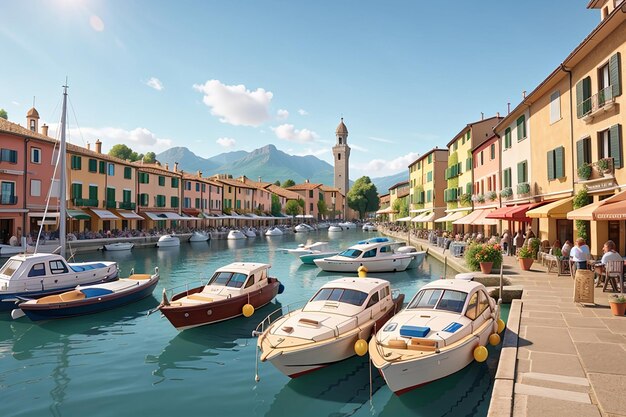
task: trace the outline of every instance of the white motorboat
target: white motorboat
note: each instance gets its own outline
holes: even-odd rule
[[[265,234],[267,236],[282,236],[283,234],[282,230],[280,228],[276,227],[272,227],[266,231]]]
[[[315,264],[323,270],[331,272],[346,272],[357,273],[358,268],[362,266],[366,267],[369,272],[398,272],[406,270],[413,260],[413,256],[409,253],[402,253],[394,252],[391,242],[359,243],[334,256],[314,260]]]
[[[344,229],[340,226],[336,225],[332,225],[328,227],[328,232],[342,232],[343,230]]]
[[[354,229],[356,228],[356,224],[352,222],[342,222],[337,224],[339,225],[339,226],[347,230],[348,229]]]
[[[272,322],[272,313],[261,322],[254,333],[259,336],[257,344],[261,352],[260,360],[270,362],[286,375],[293,378],[351,357],[356,353],[356,342],[363,346],[376,327],[380,329],[401,305],[404,299],[403,293],[393,296],[388,281],[376,278],[354,278],[343,278],[331,281],[322,286],[303,308],[290,312]]]
[[[248,227],[249,228],[246,228],[242,229],[242,233],[248,238],[254,238],[258,235],[256,235],[256,230],[253,229]]]
[[[283,252],[293,255],[299,258],[302,255],[317,253],[321,253],[321,252],[329,250],[328,246],[328,242],[316,242],[309,244],[300,244],[297,248],[291,249],[283,249]]]
[[[303,233],[308,232],[316,230],[315,229],[309,225],[304,223],[302,223],[295,226],[294,230],[297,232]]]
[[[23,253],[32,252],[34,248],[32,246],[28,246],[26,242],[26,238],[22,237],[21,247],[17,245],[18,241],[16,237],[12,237],[8,245],[6,244],[0,244],[0,257],[9,257],[18,254]]]
[[[377,231],[377,227],[375,224],[368,222],[362,226],[362,230],[365,231],[369,231],[374,232],[372,231]]]
[[[246,239],[246,236],[239,230],[232,230],[228,233],[227,238],[227,239],[231,240],[235,240]]]
[[[499,343],[499,337],[490,338],[498,329],[499,312],[497,304],[488,294],[484,286],[477,282],[452,279],[440,279],[432,282],[422,287],[405,309],[391,319],[371,340],[369,346],[370,357],[374,366],[379,369],[391,390],[399,395],[410,390],[458,371],[468,365],[474,358],[486,360],[484,348],[488,342]]]
[[[166,247],[175,247],[180,246],[180,240],[178,237],[171,235],[167,234],[160,237],[157,243],[157,247],[161,248]]]
[[[130,242],[116,242],[118,243],[105,244],[104,246],[104,250],[111,251],[126,251],[130,250],[134,247],[134,243]]]
[[[74,288],[78,285],[88,285],[115,280],[118,276],[118,266],[116,262],[103,261],[93,262],[69,263],[61,256],[57,254],[23,254],[12,256],[0,269],[0,311],[9,311],[15,308],[15,303],[20,297],[27,298],[35,298],[60,293]]]
[[[408,269],[417,268],[421,266],[424,260],[426,255],[426,251],[419,251],[413,246],[408,245],[404,246],[401,246],[396,249],[396,253],[402,253],[412,255],[413,259],[407,268]]]
[[[316,225],[317,229],[328,229],[330,227],[329,223],[325,222],[321,222]]]
[[[211,236],[207,233],[203,231],[194,231],[191,236],[189,240],[189,242],[205,242],[209,240]]]

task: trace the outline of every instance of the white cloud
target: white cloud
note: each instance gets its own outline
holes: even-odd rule
[[[368,137],[368,139],[379,142],[383,143],[394,144],[392,143],[396,143],[391,140],[383,138],[375,137]]]
[[[219,117],[221,122],[237,126],[241,125],[248,126],[259,126],[270,118],[269,111],[269,106],[274,94],[259,87],[254,91],[247,90],[245,85],[226,85],[217,80],[210,80],[203,84],[197,84],[193,85],[194,89],[204,94],[203,100],[204,104],[211,108],[211,114]]]
[[[11,103],[16,106],[20,106],[20,103],[16,101],[12,101]]]
[[[160,138],[148,129],[140,127],[130,130],[112,127],[96,128],[86,127],[79,128],[72,128],[68,129],[68,141],[80,146],[86,146],[86,142],[94,143],[98,138],[103,144],[103,152],[108,152],[108,149],[117,144],[125,144],[135,151],[142,153],[152,151],[157,153],[172,146],[174,142],[170,139]],[[57,132],[58,124],[52,124],[50,127],[50,137],[57,137]]]
[[[375,173],[378,176],[390,175],[404,170],[408,170],[408,165],[416,160],[419,156],[419,153],[411,152],[403,156],[398,157],[392,160],[374,159],[364,164],[355,164],[355,168],[360,171],[371,173]]]
[[[298,112],[301,116],[305,116],[309,114],[306,110],[302,109],[299,109]]]
[[[290,124],[284,124],[277,127],[272,127],[272,129],[275,133],[278,138],[280,139],[302,143],[307,142],[314,142],[319,136],[317,133],[308,129],[295,129],[294,125]]]
[[[280,120],[286,120],[289,116],[289,111],[288,111],[284,109],[279,109],[277,112],[277,119]]]
[[[233,148],[236,143],[236,140],[232,138],[223,137],[216,139],[216,143],[225,148]]]
[[[148,81],[145,82],[146,85],[158,91],[162,91],[164,88],[163,84],[159,79],[155,77],[151,77]]]

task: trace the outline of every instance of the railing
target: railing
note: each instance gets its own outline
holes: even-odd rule
[[[136,203],[128,202],[119,202],[118,208],[123,209],[131,210],[135,210],[136,208]]]
[[[75,206],[83,206],[94,207],[98,207],[98,200],[96,199],[92,199],[74,198],[72,201]]]
[[[1,196],[0,194],[0,204],[3,205],[13,205],[17,204],[19,198],[15,195],[6,194],[2,194]]]
[[[613,86],[610,85],[601,90],[597,93],[585,100],[578,105],[578,111],[581,117],[592,116],[597,112],[607,106],[614,103]]]
[[[614,175],[614,158],[610,157],[602,158],[594,163],[586,164],[587,169],[579,169],[578,174],[579,182],[591,181]]]

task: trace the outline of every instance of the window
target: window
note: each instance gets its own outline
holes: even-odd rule
[[[110,176],[114,176],[115,174],[115,165],[112,163],[108,163],[107,170],[107,175]]]
[[[581,118],[591,112],[591,77],[587,77],[579,81],[576,85],[576,92],[577,114],[577,118]]]
[[[93,173],[97,172],[97,160],[95,159],[88,159],[88,171]]]
[[[432,153],[428,155],[428,162],[429,164],[432,163]]]
[[[92,200],[98,200],[98,187],[94,185],[89,185],[88,191],[89,189],[89,199]]]
[[[517,164],[517,184],[529,182],[528,181],[528,172],[527,161],[523,161]]]
[[[376,255],[377,250],[378,249],[374,248],[363,253],[363,258],[368,258],[375,257]]]
[[[71,187],[71,191],[70,198],[73,199],[81,199],[82,197],[82,184],[80,183],[73,183]]]
[[[547,165],[548,181],[552,180],[565,177],[564,168],[564,147],[561,146],[553,150],[547,152]]]
[[[52,274],[59,274],[68,273],[68,270],[66,266],[63,262],[59,260],[54,260],[56,261],[51,261],[49,262],[50,270]]]
[[[30,181],[30,196],[37,197],[41,196],[41,181],[32,179]]]
[[[527,136],[525,115],[521,115],[517,120],[517,140],[520,141],[526,138]]]
[[[0,204],[8,204],[12,205],[17,203],[17,197],[15,194],[15,182],[2,181],[0,184]]]
[[[311,300],[311,302],[316,301],[333,301],[345,303],[357,306],[361,306],[365,301],[368,294],[364,292],[350,289],[336,288],[321,288],[318,292]]]
[[[511,129],[506,127],[505,132],[504,149],[508,149],[512,147],[511,134]]]
[[[196,209],[200,208],[200,198],[195,198],[195,207]]]
[[[159,176],[158,179],[158,185],[161,186],[165,186],[165,177],[163,176]]]
[[[200,183],[196,183],[196,187],[194,188],[196,188],[196,192],[200,192]]]
[[[310,203],[310,212],[313,212],[314,208],[313,207],[313,203]]]
[[[138,202],[140,206],[147,207],[149,204],[149,195],[145,193],[142,193],[138,195]]]
[[[550,99],[550,124],[555,123],[561,119],[560,98],[560,91],[556,91],[551,94]]]
[[[99,161],[99,173],[101,174],[105,174],[106,172],[106,162],[104,161]]]
[[[246,283],[244,288],[247,288],[255,284],[255,279],[254,275],[251,275]]]
[[[376,292],[371,297],[366,307],[367,308],[369,308],[373,306],[379,302],[379,294],[380,293]]]
[[[171,188],[178,188],[179,186],[179,178],[171,178]]]
[[[427,190],[426,197],[426,199],[428,203],[432,202],[432,190]]]
[[[172,208],[178,208],[179,206],[179,198],[176,196],[171,196],[170,203]]]
[[[484,153],[482,150],[479,155],[479,161],[480,159],[479,166],[485,165],[484,164]]]
[[[407,309],[411,309],[422,308],[432,309],[437,303],[443,291],[439,289],[429,289],[420,291],[413,299],[408,306]]]
[[[495,143],[490,145],[490,160],[494,160],[495,158]]]
[[[580,140],[576,142],[577,156],[577,168],[581,167],[583,164],[587,164],[591,163],[591,141],[589,137],[587,137]]]
[[[139,183],[146,184],[150,183],[149,182],[149,174],[145,172],[140,172],[138,173],[139,179]]]
[[[71,158],[71,169],[76,170],[81,170],[82,168],[82,161],[81,157],[76,155],[72,155]]]
[[[0,162],[4,162],[17,163],[17,151],[9,149],[1,149],[0,152]]]
[[[622,167],[621,125],[613,125],[608,129],[599,133],[598,136],[598,154],[599,158],[613,158],[614,169],[618,169]]]
[[[107,207],[114,208],[115,208],[116,202],[116,189],[112,187],[106,187],[106,197]]]
[[[40,164],[41,162],[41,149],[33,147],[31,149],[31,162],[34,163]]]
[[[468,303],[468,306],[466,310],[466,314],[465,315],[471,320],[475,320],[478,315],[477,313],[478,299],[478,292],[477,292],[473,294]]]
[[[338,160],[341,160],[341,155],[342,154],[338,153]]]
[[[45,263],[38,263],[34,265],[33,265],[31,269],[28,274],[28,277],[35,277],[42,276],[46,275],[45,267]]]
[[[127,179],[132,179],[132,168],[130,167],[124,167],[124,178]]]
[[[427,182],[431,182],[433,179],[433,175],[432,171],[429,171],[427,174]]]
[[[131,201],[131,190],[125,189],[123,191],[123,202],[126,203],[130,203]]]
[[[203,193],[206,192],[206,184],[203,183],[201,188]]]

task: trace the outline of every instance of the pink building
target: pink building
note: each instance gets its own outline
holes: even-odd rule
[[[491,212],[500,206],[500,200],[499,193],[501,189],[500,178],[499,174],[500,170],[500,154],[499,141],[497,135],[492,135],[490,138],[472,149],[473,173],[473,187],[472,199],[475,211],[482,210],[482,215],[476,218],[472,224],[476,227],[477,231],[482,231],[485,236],[493,235],[498,233],[497,229],[498,221],[487,217]]]

